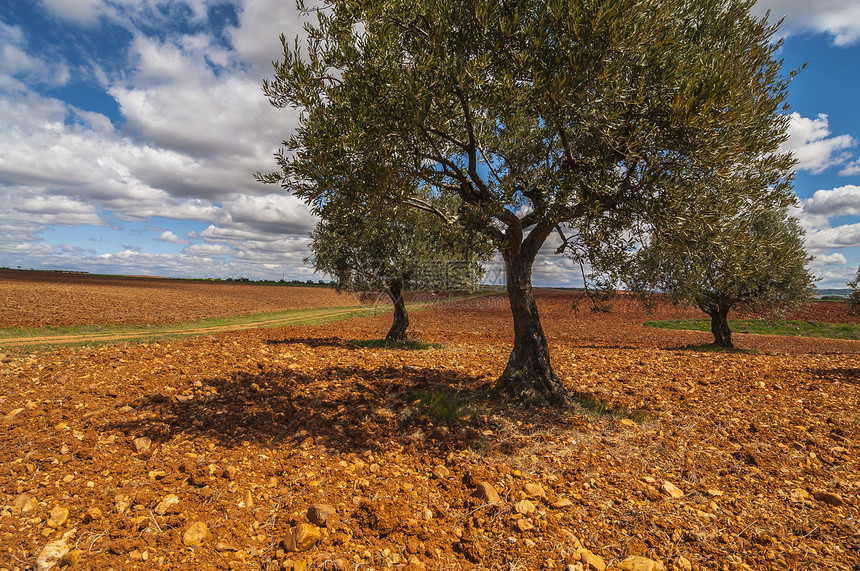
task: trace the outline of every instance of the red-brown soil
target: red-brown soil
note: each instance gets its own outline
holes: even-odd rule
[[[703,353],[678,348],[711,340],[707,334],[642,328],[646,315],[632,299],[616,299],[609,314],[572,309],[573,292],[538,292],[555,368],[571,390],[619,410],[636,411],[633,419],[577,408],[561,411],[494,400],[486,395],[511,350],[510,315],[504,295],[454,302],[411,314],[414,334],[443,348],[414,351],[357,348],[350,340],[381,337],[388,328],[390,315],[322,325],[246,331],[177,341],[7,354],[0,370],[0,569],[32,569],[42,548],[66,535],[69,552],[63,562],[85,569],[529,569],[630,568],[629,556],[640,555],[667,569],[860,569],[859,479],[856,431],[860,390],[860,342],[736,335],[736,345],[758,353]],[[446,422],[422,406],[420,396],[457,391],[476,408],[467,419]],[[309,522],[308,507],[323,502],[337,510],[321,529]],[[500,495],[498,503],[475,496],[481,482],[489,482]],[[651,319],[697,314],[665,305]],[[209,530],[199,545],[185,532],[201,523]],[[810,320],[836,304],[812,304]],[[298,532],[299,551],[285,551]]]
[[[349,306],[358,304],[353,296],[337,293],[330,288],[214,282],[183,280],[8,270],[0,269],[0,328],[93,324],[107,325],[120,324],[158,324],[184,322],[208,318],[312,308]]]

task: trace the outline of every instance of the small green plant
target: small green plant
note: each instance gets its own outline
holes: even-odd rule
[[[459,391],[454,391],[443,389],[437,390],[418,390],[413,392],[411,397],[419,412],[431,419],[434,423],[451,425],[460,423],[473,424],[477,422],[479,414],[479,410],[472,399]]]
[[[413,350],[425,350],[433,348],[442,348],[440,344],[426,342],[414,339],[398,340],[376,339],[368,340],[355,340],[351,342],[362,348],[379,348],[390,349]]]
[[[571,393],[571,399],[582,408],[598,416],[609,416],[618,419],[628,418],[639,424],[648,418],[646,412],[640,409],[630,409],[616,405],[611,407],[603,400],[591,393],[576,391]]]

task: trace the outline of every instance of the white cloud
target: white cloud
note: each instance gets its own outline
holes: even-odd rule
[[[814,262],[822,266],[826,266],[843,265],[847,263],[847,260],[843,254],[839,253],[832,253],[834,254],[823,255],[819,255],[815,256]]]
[[[851,185],[847,185],[830,190],[819,190],[815,192],[812,198],[807,199],[802,202],[802,206],[804,211],[812,215],[824,216],[828,218],[843,215],[860,215],[860,186]]]
[[[842,176],[849,176],[856,175],[860,174],[860,159],[859,159],[847,164],[843,169],[838,172]]]
[[[166,230],[157,238],[157,240],[171,243],[185,245],[189,244],[189,241],[181,238],[176,235],[172,231]]]
[[[860,247],[860,223],[855,223],[838,226],[834,228],[815,228],[807,230],[806,239],[806,245],[808,249],[819,250],[824,250],[851,247]]]
[[[789,34],[804,31],[809,31],[833,35],[835,45],[849,46],[860,40],[860,4],[855,0],[820,0],[816,1],[802,0],[759,0],[753,9],[753,13],[763,15],[767,10],[771,10],[771,21],[775,22],[782,17],[787,16],[782,31]]]
[[[788,130],[789,139],[781,145],[780,151],[785,152],[789,151],[793,152],[798,162],[796,169],[801,170],[807,170],[815,174],[819,174],[831,166],[842,164],[850,160],[850,154],[843,151],[854,146],[855,142],[851,135],[831,136],[827,114],[820,114],[814,119],[806,118],[795,112],[790,115],[791,119]]]

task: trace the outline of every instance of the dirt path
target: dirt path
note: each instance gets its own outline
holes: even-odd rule
[[[92,342],[108,342],[133,340],[142,341],[156,338],[180,336],[208,335],[226,332],[271,327],[277,327],[299,323],[339,317],[350,314],[369,315],[380,312],[378,308],[370,308],[364,309],[358,306],[341,308],[326,308],[311,312],[303,311],[284,316],[231,324],[208,326],[202,326],[191,324],[187,327],[159,327],[149,331],[138,331],[103,333],[96,332],[65,335],[51,334],[23,337],[0,338],[0,347],[18,347],[42,345],[62,345]]]

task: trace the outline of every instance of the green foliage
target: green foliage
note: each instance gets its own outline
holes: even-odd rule
[[[856,311],[860,312],[860,267],[858,267],[856,276],[854,280],[850,281],[846,284],[851,290],[847,297],[847,301],[854,309]]]
[[[458,391],[440,389],[438,390],[423,390],[415,391],[411,396],[417,407],[418,411],[428,417],[435,423],[453,425],[462,423],[473,424],[477,422],[479,410],[471,398]]]
[[[810,299],[815,290],[807,264],[812,259],[803,248],[803,231],[795,219],[789,216],[786,208],[776,209],[753,209],[722,217],[711,225],[701,227],[699,235],[693,242],[678,241],[676,232],[652,235],[652,241],[638,253],[639,288],[657,288],[669,294],[674,300],[695,305],[710,315],[740,305],[753,308],[784,308]],[[689,226],[682,231],[689,232]]]
[[[372,206],[366,202],[354,203],[341,201],[323,205],[318,208],[321,218],[311,236],[312,262],[316,270],[332,276],[339,291],[366,292],[382,292],[410,290],[473,292],[480,283],[483,273],[481,263],[489,258],[491,251],[481,236],[471,232],[463,232],[427,212],[397,204],[385,208]],[[426,200],[440,203],[441,199],[425,196]]]

